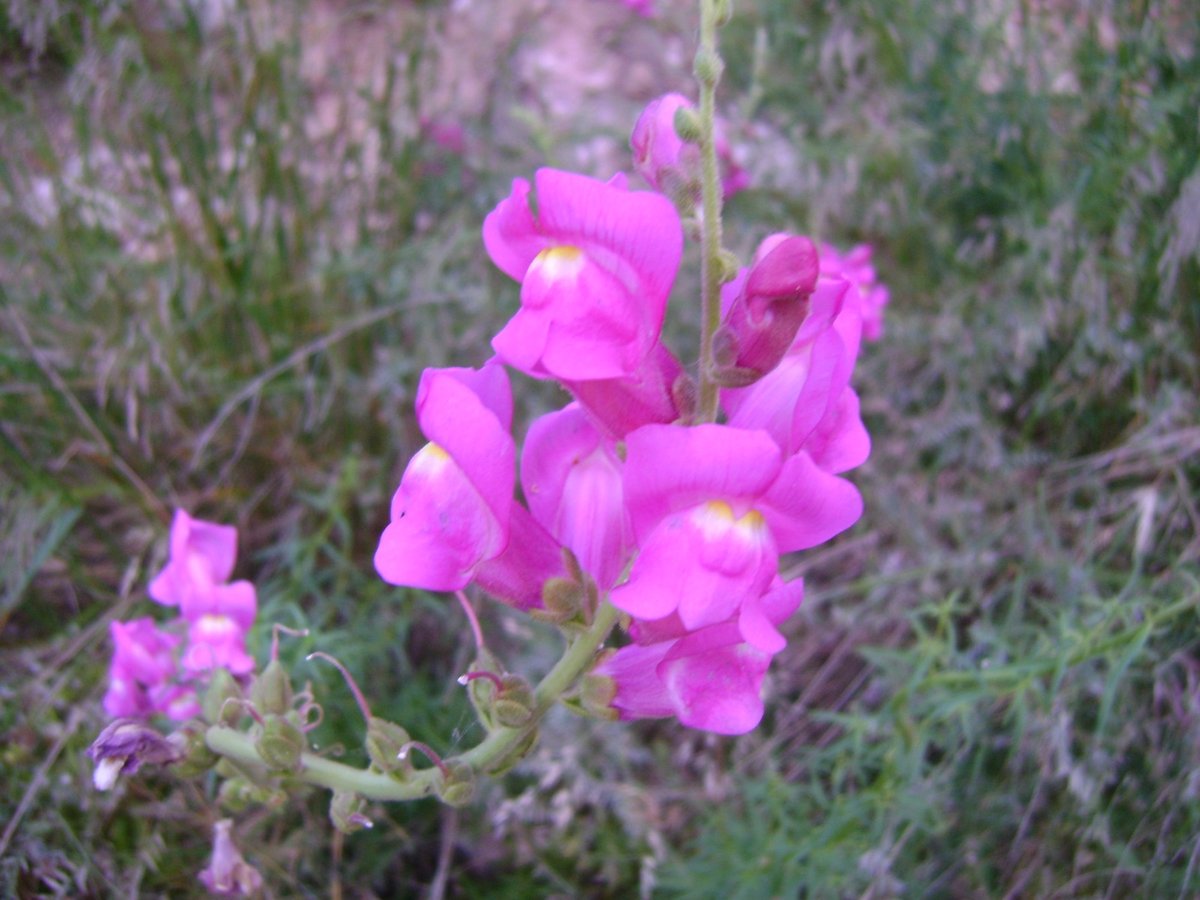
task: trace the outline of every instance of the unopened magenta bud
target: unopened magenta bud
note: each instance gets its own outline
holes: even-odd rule
[[[652,187],[671,196],[677,208],[684,208],[694,202],[695,189],[698,185],[701,164],[699,151],[695,144],[700,138],[701,132],[694,108],[689,100],[680,94],[670,93],[650,102],[639,117],[631,135],[631,147],[635,169]]]
[[[809,310],[809,299],[816,287],[819,271],[818,250],[809,238],[787,235],[773,235],[762,242],[751,267],[722,289],[723,322],[720,355],[714,377],[723,387],[745,387],[775,368],[788,350]]]

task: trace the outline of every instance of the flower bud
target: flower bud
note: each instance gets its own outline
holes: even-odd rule
[[[678,93],[671,93],[651,101],[639,117],[631,134],[631,145],[635,170],[655,189],[671,195],[677,206],[690,195],[692,204],[698,190],[701,164],[699,151],[694,142],[700,138],[700,128],[691,102]]]
[[[250,692],[250,700],[257,711],[264,715],[270,714],[283,715],[292,710],[293,692],[289,677],[278,659],[272,659],[261,673],[256,677]]]
[[[702,47],[697,51],[694,61],[693,71],[698,80],[707,86],[714,87],[720,81],[724,66],[722,61],[718,55],[710,49]]]
[[[330,818],[335,827],[343,833],[350,834],[363,829],[373,827],[373,823],[361,811],[365,805],[363,798],[351,792],[340,790],[334,790],[330,806]]]
[[[790,346],[809,309],[809,298],[816,287],[819,268],[817,248],[809,238],[774,234],[761,243],[752,267],[722,290],[724,320],[719,333],[718,346],[721,355],[714,378],[724,387],[741,387],[750,384],[775,368]]]
[[[460,762],[446,764],[446,773],[443,777],[438,790],[439,798],[449,806],[459,807],[466,805],[474,795],[476,778],[475,773],[470,765]]]
[[[366,751],[373,764],[382,771],[400,778],[406,777],[412,767],[407,757],[399,758],[400,751],[412,740],[409,734],[401,725],[373,716],[368,719],[367,734],[365,744]]]
[[[203,716],[210,724],[219,724],[234,727],[243,715],[242,703],[244,696],[240,686],[231,673],[226,668],[214,668],[212,673],[209,685],[203,700]]]
[[[93,781],[97,790],[105,791],[111,788],[120,774],[133,774],[144,764],[160,765],[172,763],[181,758],[181,752],[177,746],[152,729],[135,720],[118,719],[104,729],[89,748],[88,753],[95,762]]]
[[[301,756],[306,748],[306,742],[303,732],[291,721],[283,716],[273,714],[266,716],[255,746],[261,758],[268,768],[275,771],[293,772],[299,770]]]

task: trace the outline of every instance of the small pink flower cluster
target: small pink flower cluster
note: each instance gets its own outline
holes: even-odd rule
[[[496,355],[479,369],[427,369],[417,389],[416,417],[429,443],[412,458],[402,478],[375,556],[377,571],[389,583],[453,592],[473,583],[518,610],[546,611],[552,585],[571,580],[574,562],[627,618],[629,645],[604,655],[590,676],[611,713],[624,719],[675,716],[685,725],[731,735],[755,728],[763,714],[760,689],[769,662],[787,643],[778,628],[802,602],[803,584],[779,578],[779,556],[820,544],[854,524],[863,512],[860,494],[841,474],[865,461],[871,447],[850,382],[863,326],[863,296],[849,281],[822,271],[817,247],[807,238],[778,234],[762,242],[755,259],[722,292],[723,323],[714,340],[724,424],[694,424],[695,387],[659,336],[684,245],[681,223],[673,203],[660,193],[630,191],[622,174],[606,182],[543,168],[531,184],[522,178],[484,221],[483,240],[493,263],[520,284],[520,309],[491,341]],[[532,422],[518,461],[524,504],[515,500],[517,449],[511,430],[513,397],[504,364],[535,379],[556,380],[574,401]],[[638,158],[661,159],[674,151],[635,142]],[[674,131],[647,140],[673,142]]]
[[[195,519],[178,509],[171,525],[169,562],[150,584],[149,595],[158,603],[179,608],[180,618],[174,626],[163,630],[149,616],[109,626],[115,647],[104,704],[106,712],[112,717],[144,717],[161,712],[178,721],[199,714],[194,682],[206,672],[223,667],[236,676],[251,673],[256,663],[245,651],[245,637],[256,616],[256,588],[247,581],[229,582],[236,561],[237,529]],[[177,652],[183,641],[182,630],[186,630],[186,648],[181,657]]]

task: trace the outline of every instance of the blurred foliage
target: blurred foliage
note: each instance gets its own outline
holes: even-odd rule
[[[449,850],[449,896],[1188,896],[1198,891],[1200,492],[1200,56],[1194,12],[1185,0],[1085,3],[743,0],[722,36],[728,71],[721,102],[731,139],[755,184],[727,206],[727,240],[744,257],[771,230],[806,231],[844,246],[868,240],[893,297],[884,341],[865,347],[856,382],[876,445],[872,462],[855,474],[869,512],[849,535],[795,560],[810,595],[772,672],[768,719],[754,735],[727,741],[658,722],[619,727],[552,716],[535,755],[452,819],[431,803],[370,808],[376,829],[336,841],[321,792],[237,816],[239,846],[278,896],[417,896],[438,877],[439,852]],[[327,712],[313,742],[361,762],[361,718],[334,668],[302,659],[317,648],[342,659],[375,707],[442,751],[473,743],[476,725],[454,679],[468,661],[458,609],[378,582],[370,562],[401,467],[422,440],[410,416],[417,376],[426,365],[478,364],[517,296],[482,253],[478,226],[512,178],[548,162],[605,177],[623,162],[624,131],[655,92],[686,91],[694,13],[683,1],[644,21],[610,0],[515,4],[502,15],[476,4],[69,2],[9,2],[0,21],[0,559],[0,823],[0,894],[23,896],[191,895],[208,854],[216,785],[148,773],[97,795],[83,750],[99,730],[110,621],[152,613],[144,585],[161,564],[171,507],[241,527],[239,574],[259,586],[258,659],[266,659],[273,621],[311,632],[280,645],[297,682],[311,681]],[[502,610],[485,610],[485,627],[516,670],[545,669],[558,639]],[[591,79],[537,68],[575,53],[542,46],[578,36],[611,64]],[[695,275],[685,271],[676,292],[672,339],[684,348]],[[546,387],[519,393],[527,411],[556,400]],[[557,33],[536,23],[557,13],[573,24]]]

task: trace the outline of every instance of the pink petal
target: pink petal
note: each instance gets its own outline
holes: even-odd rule
[[[846,388],[839,399],[810,435],[805,443],[805,448],[819,468],[832,474],[839,474],[861,465],[869,456],[871,448],[870,437],[861,419],[858,396],[852,388]]]
[[[525,611],[544,606],[542,598],[544,585],[550,578],[566,578],[567,574],[560,545],[533,517],[521,504],[513,503],[511,509],[508,542],[501,552],[481,563],[475,573],[475,581],[484,590],[500,601]]]
[[[624,378],[577,381],[565,380],[564,385],[610,437],[620,439],[635,429],[648,424],[667,424],[678,420],[690,412],[679,407],[679,391],[691,385],[681,364],[663,344],[657,343],[632,374]]]
[[[665,687],[655,671],[672,645],[668,642],[651,646],[628,645],[608,657],[594,670],[595,674],[612,678],[616,685],[616,693],[611,705],[617,709],[624,720],[673,716],[675,710]]]
[[[733,735],[746,733],[759,725],[764,711],[759,691],[771,656],[741,642],[736,624],[725,624],[704,629],[678,641],[666,655],[658,670],[680,721],[685,725],[721,734]]]
[[[531,186],[527,180],[519,178],[514,180],[510,197],[502,201],[485,219],[483,229],[483,238],[486,250],[497,267],[518,282],[522,280],[530,264],[546,244],[538,230],[530,205]]]
[[[521,478],[530,512],[563,544],[571,549],[584,569],[594,577],[602,588],[610,587],[623,567],[627,549],[633,546],[632,529],[624,504],[620,462],[610,441],[601,436],[585,412],[575,403],[562,410],[539,417],[530,428],[522,453]]]
[[[778,557],[770,533],[756,512],[738,519],[725,503],[707,503],[664,520],[645,540],[627,581],[609,594],[613,605],[640,619],[660,619],[676,611],[688,630],[721,622],[733,615],[744,598],[762,594],[776,572]]]
[[[666,515],[714,499],[728,500],[738,515],[776,479],[782,463],[781,451],[764,431],[748,431],[721,425],[706,424],[694,427],[647,425],[629,434],[626,441],[625,494],[637,537],[641,541]]]
[[[788,458],[778,478],[757,506],[766,519],[775,538],[780,553],[792,552],[820,544],[853,525],[861,517],[863,506],[861,495],[851,482],[820,470],[805,451]]]
[[[504,522],[500,521],[462,470],[438,445],[430,444],[417,453],[410,462],[392,502],[391,522],[383,532],[374,560],[378,574],[389,583],[441,591],[459,590],[467,585],[479,563],[499,553],[507,540],[507,509]]]
[[[511,411],[511,391],[504,368],[495,363],[489,363],[484,398],[477,394],[460,370],[428,369],[422,374],[416,401],[417,417],[423,433],[449,456],[490,510],[495,521],[502,523],[506,521],[515,482],[515,446],[509,431]],[[498,411],[484,404],[484,399],[498,404]]]

